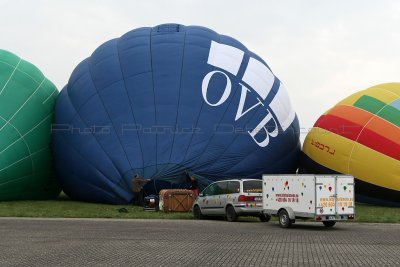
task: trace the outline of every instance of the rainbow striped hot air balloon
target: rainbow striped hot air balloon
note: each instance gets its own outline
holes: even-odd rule
[[[302,168],[309,173],[341,173],[353,175],[356,179],[356,193],[357,201],[395,206],[400,206],[400,83],[388,83],[372,87],[354,94],[345,99],[321,116],[307,136],[303,145]]]

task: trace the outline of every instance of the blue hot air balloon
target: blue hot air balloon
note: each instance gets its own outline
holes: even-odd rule
[[[161,188],[180,187],[187,183],[186,172],[198,178],[200,188],[216,180],[237,177],[260,177],[264,173],[294,173],[297,167],[297,159],[300,149],[298,119],[292,107],[284,85],[272,72],[264,61],[238,41],[203,27],[167,24],[149,28],[140,28],[129,32],[119,38],[108,41],[95,50],[93,54],[77,66],[59,96],[56,105],[54,132],[54,150],[57,173],[65,193],[74,199],[107,203],[128,203],[133,200],[132,177],[136,175],[152,180],[146,186],[158,192]]]

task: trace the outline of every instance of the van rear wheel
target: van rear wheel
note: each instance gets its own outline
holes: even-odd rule
[[[261,214],[259,217],[260,221],[262,222],[266,222],[270,221],[271,217],[269,214]]]
[[[292,222],[287,211],[283,209],[283,210],[280,211],[278,215],[279,217],[279,223],[281,227],[286,228],[290,227],[292,223]]]
[[[232,222],[236,221],[238,217],[235,210],[233,206],[228,206],[226,209],[226,217],[227,221]]]

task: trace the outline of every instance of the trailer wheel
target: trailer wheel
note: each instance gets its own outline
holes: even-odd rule
[[[286,228],[290,227],[292,223],[292,222],[287,211],[284,209],[282,209],[279,213],[279,223],[281,227]]]
[[[272,217],[268,214],[261,214],[259,217],[260,221],[263,222],[269,222],[271,218]]]
[[[333,227],[335,225],[336,221],[323,221],[324,226],[327,227]]]
[[[233,206],[229,205],[226,209],[226,217],[227,221],[231,222],[235,222],[236,221],[238,217],[235,210]]]
[[[198,205],[195,205],[193,208],[193,215],[195,219],[204,219],[204,217]]]

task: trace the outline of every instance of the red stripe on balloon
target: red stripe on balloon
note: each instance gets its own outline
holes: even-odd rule
[[[357,142],[386,155],[395,159],[400,160],[400,145],[390,140],[367,128],[365,128],[357,141]]]
[[[314,127],[317,127],[339,135],[348,139],[355,141],[372,149],[388,156],[395,159],[400,160],[400,144],[396,143],[369,129],[355,123],[345,119],[328,114],[322,116],[316,123]]]
[[[328,114],[320,117],[320,119],[315,123],[314,127],[317,127],[328,131],[339,135],[352,140],[356,140],[363,127],[363,126],[342,118]]]

